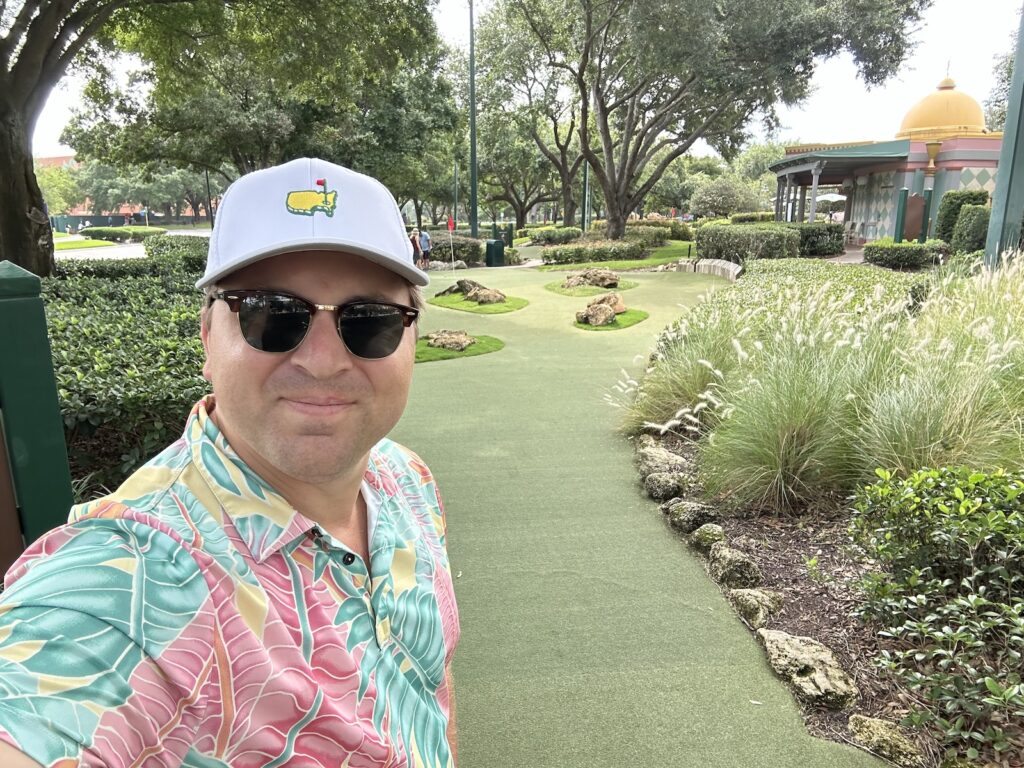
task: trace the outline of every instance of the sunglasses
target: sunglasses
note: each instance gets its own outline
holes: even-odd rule
[[[419,314],[417,309],[396,303],[370,300],[356,300],[337,305],[318,304],[284,292],[253,290],[228,290],[211,294],[212,299],[225,301],[231,312],[238,314],[240,329],[245,340],[252,347],[263,352],[282,353],[296,349],[306,336],[314,315],[321,310],[334,312],[337,332],[350,353],[363,359],[382,359],[394,353],[402,340],[404,330],[415,322]]]

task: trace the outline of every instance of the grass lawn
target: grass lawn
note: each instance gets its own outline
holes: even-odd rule
[[[213,230],[206,222],[201,222],[194,225],[188,224],[176,224],[160,225],[163,229],[179,231],[181,230],[188,231],[205,231],[209,232]]]
[[[520,247],[524,246],[529,245],[532,241],[530,237],[523,237],[521,238],[514,238],[513,243],[513,247]]]
[[[573,271],[591,268],[605,268],[617,271],[627,271],[631,269],[642,269],[675,262],[684,258],[696,258],[696,248],[694,243],[690,241],[670,241],[666,245],[652,250],[650,255],[644,259],[631,260],[627,259],[621,260],[545,265],[536,268],[543,271]]]
[[[68,233],[54,231],[53,233],[53,237],[55,240],[58,239],[69,237]]]
[[[624,313],[617,315],[615,321],[609,325],[597,326],[593,326],[588,324],[574,323],[575,327],[585,330],[592,331],[607,331],[624,329],[639,323],[648,318],[648,313],[641,310],[633,309],[628,309]]]
[[[55,242],[54,246],[56,251],[67,250],[72,250],[114,246],[115,242],[92,239],[86,239],[84,240],[72,240],[59,242]]]
[[[420,363],[482,355],[501,350],[505,343],[495,337],[483,335],[474,337],[478,340],[461,352],[448,349],[430,347],[424,337],[417,341],[415,362]]]
[[[545,289],[560,295],[574,297],[588,297],[615,291],[617,292],[631,289],[636,287],[638,283],[634,281],[620,280],[618,286],[614,288],[602,288],[598,286],[588,285],[579,286],[567,289],[562,287],[562,281],[557,281],[544,285]]]
[[[448,295],[431,297],[427,300],[429,304],[445,308],[481,314],[498,314],[512,312],[526,307],[529,303],[526,299],[507,295],[505,302],[493,304],[479,304],[475,302],[466,300],[462,294],[450,294]]]

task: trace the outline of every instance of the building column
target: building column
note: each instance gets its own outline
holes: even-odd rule
[[[783,206],[784,210],[783,211],[782,221],[787,222],[790,220],[791,201],[792,189],[792,177],[788,174],[786,175]]]
[[[780,221],[781,219],[782,198],[784,185],[781,177],[777,177],[777,188],[775,198],[775,205],[774,209],[775,217],[775,221]]]
[[[824,166],[823,162],[814,166],[812,170],[812,176],[811,199],[809,217],[809,221],[813,223],[815,221],[816,213],[819,178]]]
[[[799,188],[799,192],[797,220],[801,223],[805,221],[806,195],[806,187],[802,185]]]

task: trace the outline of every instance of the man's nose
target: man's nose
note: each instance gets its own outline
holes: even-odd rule
[[[339,371],[352,367],[354,358],[341,339],[337,330],[337,321],[334,312],[320,310],[311,318],[311,324],[301,344],[292,354],[292,362],[308,371],[311,375],[321,378],[330,377]]]

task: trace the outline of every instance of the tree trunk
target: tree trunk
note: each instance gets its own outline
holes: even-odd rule
[[[514,210],[516,221],[516,230],[524,229],[526,225],[527,213],[527,208],[514,208]]]
[[[608,204],[606,234],[609,239],[616,240],[624,237],[626,225],[626,215],[617,204],[613,202]]]
[[[0,98],[0,177],[3,181],[0,185],[0,259],[9,261],[39,276],[48,276],[54,272],[54,254],[52,233],[40,189],[36,181],[32,159],[30,137],[22,118],[14,107]]]
[[[564,214],[564,226],[568,227],[572,227],[576,226],[576,213],[577,205],[573,197],[571,188],[563,187],[563,200],[562,202]]]

